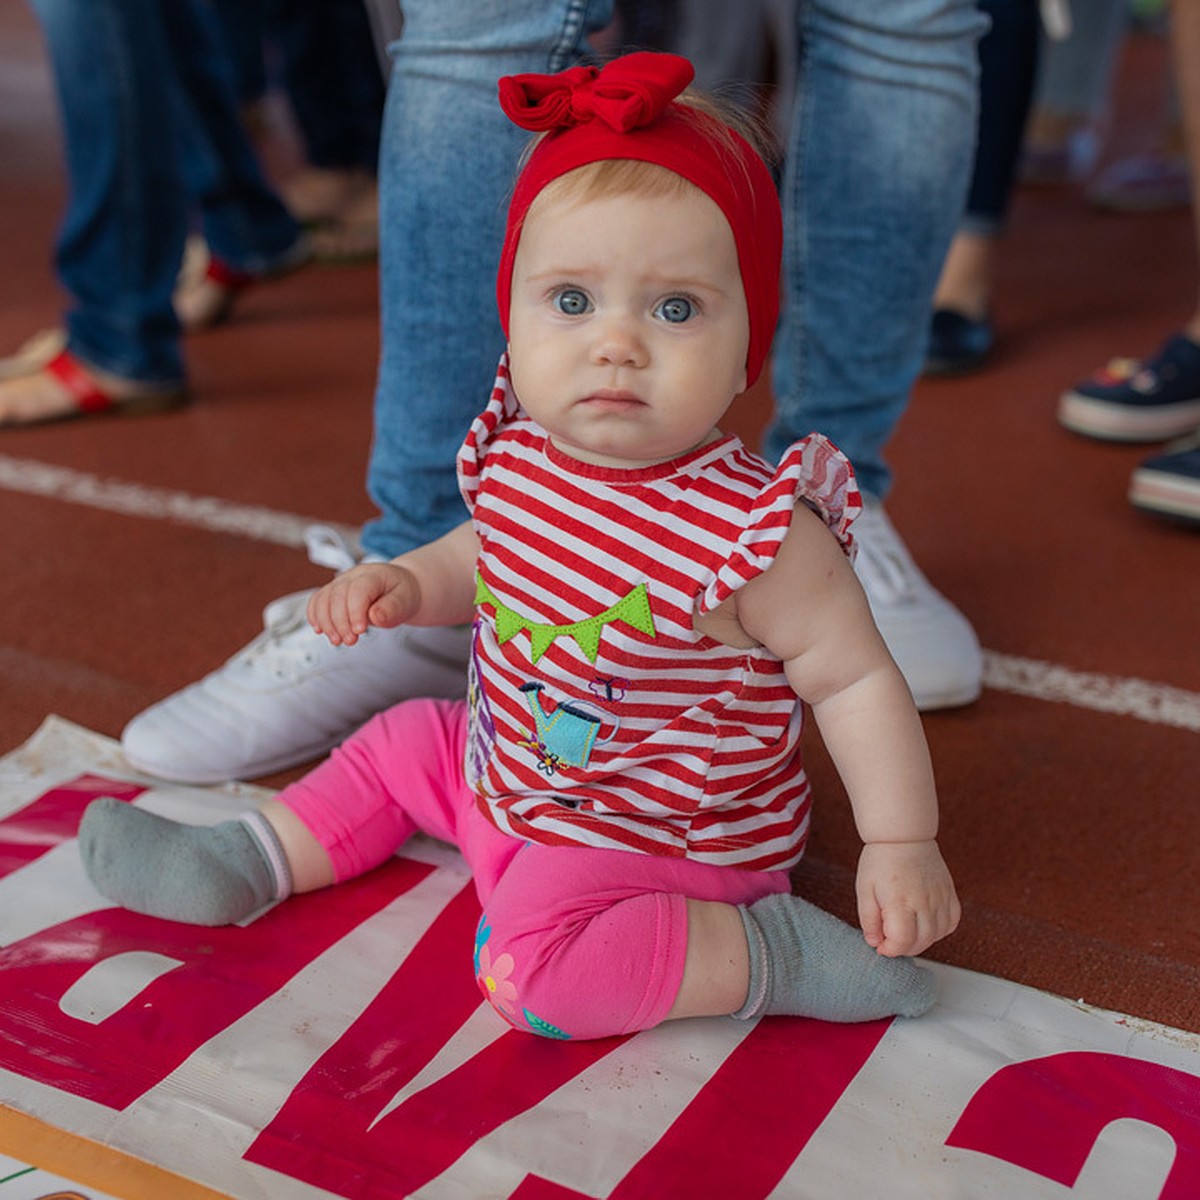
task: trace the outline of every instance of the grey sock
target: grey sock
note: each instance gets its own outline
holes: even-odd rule
[[[740,910],[750,950],[750,985],[746,1004],[733,1016],[743,1019],[770,1014],[800,1015],[841,1022],[864,1021],[892,1015],[917,1016],[931,1008],[935,998],[934,975],[909,959],[883,957],[867,944],[860,931],[795,896],[776,893]]]
[[[79,849],[88,875],[102,895],[135,912],[198,925],[213,926],[234,923],[273,900],[284,898],[292,889],[285,855],[270,824],[256,811],[214,826],[193,826],[175,822],[113,798],[103,797],[91,803],[85,811],[79,829]]]

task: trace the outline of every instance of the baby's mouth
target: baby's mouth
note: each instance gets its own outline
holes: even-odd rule
[[[600,389],[583,398],[583,403],[593,407],[621,410],[644,406],[644,402],[635,394],[629,391],[621,389]]]

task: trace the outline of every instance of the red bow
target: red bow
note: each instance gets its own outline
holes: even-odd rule
[[[502,109],[516,125],[534,132],[579,125],[597,118],[619,133],[652,123],[693,79],[693,66],[684,58],[668,53],[635,52],[616,59],[601,68],[578,66],[556,74],[526,74],[503,77],[499,82],[499,98]]]

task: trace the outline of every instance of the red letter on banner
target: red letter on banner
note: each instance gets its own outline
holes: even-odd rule
[[[1141,1120],[1162,1129],[1174,1139],[1177,1155],[1158,1200],[1191,1200],[1200,1195],[1200,1078],[1180,1070],[1133,1058],[1097,1052],[1069,1052],[1011,1065],[995,1073],[972,1098],[945,1144],[986,1153],[1069,1187],[1074,1185],[1100,1132],[1111,1122],[1123,1118]]]
[[[162,1081],[205,1042],[263,1002],[297,972],[367,918],[428,875],[431,867],[405,860],[394,860],[374,873],[331,892],[297,897],[245,927],[203,928],[136,915],[117,908],[101,910],[38,932],[0,950],[0,1066],[30,1079],[120,1110]],[[86,777],[50,792],[0,823],[0,869],[9,874],[75,834],[83,807],[101,793],[129,799],[144,790],[125,783]],[[180,960],[180,965],[154,980],[130,1003],[96,1024],[67,1015],[59,1005],[65,993],[102,960],[131,951],[151,951]]]
[[[649,1196],[719,1196],[724,1200],[759,1200],[773,1191],[873,1052],[892,1022],[888,1020],[843,1025],[796,1018],[769,1018],[759,1022],[720,1067],[665,1134],[620,1181],[605,1200],[629,1200]],[[535,1176],[527,1176],[511,1200],[585,1200],[576,1192]]]
[[[549,1040],[510,1030],[447,1076],[416,1093],[380,1117],[394,1097],[437,1053],[483,1001],[472,974],[471,953],[480,910],[473,886],[468,886],[448,905],[359,1020],[297,1086],[277,1116],[246,1153],[248,1159],[344,1197],[405,1196],[439,1175],[488,1132],[528,1109],[621,1043],[619,1039],[575,1043]]]

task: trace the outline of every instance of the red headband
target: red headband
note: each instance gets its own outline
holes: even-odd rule
[[[504,77],[499,82],[500,105],[509,118],[526,130],[549,131],[533,151],[513,190],[497,282],[500,321],[507,336],[513,266],[525,216],[534,199],[550,181],[580,166],[607,159],[631,159],[657,164],[683,177],[706,193],[720,207],[734,235],[749,317],[748,384],[758,377],[770,347],[778,315],[782,236],[780,207],[773,178],[759,154],[740,135],[690,106],[672,102],[693,78],[693,68],[685,58],[666,53],[638,52],[615,59],[603,68],[575,67],[554,75],[528,74]]]

